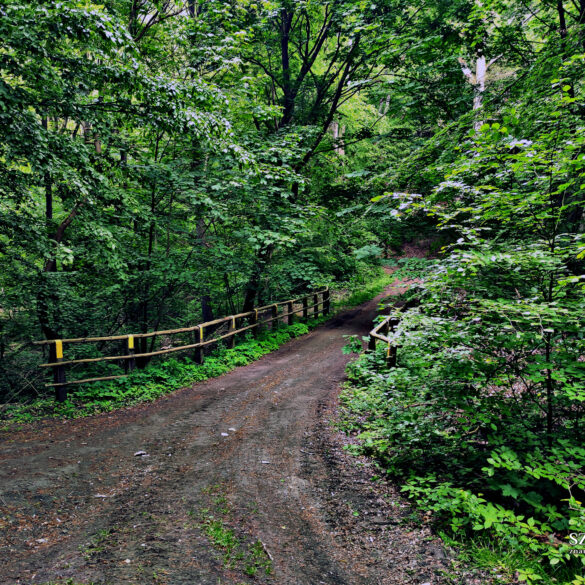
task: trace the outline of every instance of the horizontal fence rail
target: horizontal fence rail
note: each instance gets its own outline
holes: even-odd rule
[[[330,292],[328,287],[295,299],[291,299],[256,308],[251,311],[228,316],[188,327],[143,333],[108,336],[54,339],[33,342],[35,345],[49,345],[49,362],[40,365],[41,368],[52,368],[53,382],[45,385],[55,388],[56,401],[62,402],[66,400],[68,386],[92,382],[110,380],[125,377],[136,368],[136,361],[141,359],[143,364],[152,357],[193,349],[196,363],[204,363],[204,348],[212,344],[225,340],[228,348],[234,348],[236,335],[251,330],[256,337],[260,327],[269,323],[276,329],[280,320],[286,319],[287,324],[292,324],[295,316],[301,314],[303,319],[307,319],[312,308],[312,317],[318,317],[320,312],[325,315],[330,312]],[[121,354],[73,359],[64,359],[64,344],[90,344],[113,341],[121,341]],[[81,364],[92,364],[101,362],[116,362],[125,369],[123,374],[93,377],[68,382],[66,378],[66,366]],[[189,333],[195,337],[196,342],[136,353],[136,341],[141,339],[141,348],[146,348],[145,339]],[[210,330],[214,337],[205,340],[206,330]]]

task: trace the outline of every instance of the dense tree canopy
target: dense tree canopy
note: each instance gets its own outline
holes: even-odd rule
[[[579,560],[560,545],[565,530],[583,530],[583,404],[585,400],[584,294],[585,117],[583,71],[585,56],[585,0],[256,0],[108,0],[104,2],[4,0],[0,10],[0,392],[5,403],[46,395],[38,364],[44,359],[32,340],[147,331],[190,325],[327,285],[353,289],[380,271],[380,257],[399,253],[404,241],[425,238],[434,256],[395,335],[403,367],[381,375],[379,355],[360,358],[353,374],[358,390],[376,392],[371,419],[363,441],[395,475],[405,478],[412,494],[436,512],[444,526],[469,534],[494,527],[514,546],[527,546],[574,575]],[[523,580],[545,578],[525,566]],[[155,347],[143,338],[141,350]]]

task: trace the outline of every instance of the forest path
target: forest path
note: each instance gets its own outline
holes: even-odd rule
[[[417,527],[404,520],[411,512],[392,486],[373,481],[375,470],[366,462],[347,456],[342,449],[344,438],[331,427],[348,357],[341,353],[345,335],[365,335],[371,327],[381,295],[370,302],[344,314],[252,364],[162,398],[154,403],[74,421],[54,422],[0,435],[0,508],[0,584],[64,582],[107,584],[232,585],[267,582],[282,585],[368,585],[441,583],[448,560],[424,523]],[[266,555],[272,557],[272,577],[264,574]]]

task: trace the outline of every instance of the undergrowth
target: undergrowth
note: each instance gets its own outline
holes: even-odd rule
[[[281,325],[277,330],[262,330],[256,340],[249,334],[231,350],[220,345],[211,355],[207,356],[203,364],[196,364],[190,357],[173,358],[151,363],[147,368],[134,371],[127,377],[109,381],[83,385],[71,390],[68,399],[62,403],[56,403],[53,397],[40,397],[28,403],[6,405],[0,415],[6,429],[13,428],[14,424],[31,422],[44,418],[79,418],[102,412],[106,412],[144,402],[151,402],[166,394],[201,381],[223,375],[237,367],[244,366],[275,350],[290,340],[305,334],[311,329],[330,319],[332,315],[346,308],[358,305],[378,295],[395,277],[385,274],[381,274],[366,284],[353,283],[343,294],[334,295],[329,316],[310,317],[306,322],[298,322],[291,325]]]
[[[517,441],[527,440],[521,429],[526,420],[508,421],[505,425],[486,418],[486,432],[476,441],[478,421],[471,425],[468,414],[450,411],[451,406],[441,396],[435,373],[413,347],[399,350],[399,367],[388,370],[384,362],[385,348],[379,347],[375,353],[364,353],[348,365],[348,382],[341,396],[342,406],[341,427],[347,433],[355,435],[359,441],[347,447],[353,454],[374,457],[391,481],[400,482],[404,494],[420,509],[431,513],[435,529],[447,544],[454,545],[460,552],[459,565],[466,568],[475,567],[491,572],[490,584],[525,583],[583,585],[583,555],[574,554],[585,547],[572,543],[584,532],[581,503],[573,496],[582,493],[582,474],[585,451],[577,444],[562,439],[549,453],[535,449],[522,457],[503,444],[509,432]],[[423,366],[428,387],[434,388],[434,393],[420,387],[421,372],[416,369]]]
[[[9,405],[2,414],[3,419],[18,423],[29,422],[45,417],[76,418],[116,409],[144,402],[151,402],[166,394],[198,382],[223,375],[237,367],[244,366],[277,349],[283,344],[296,337],[306,334],[310,329],[323,321],[322,317],[318,319],[310,319],[308,323],[296,323],[260,333],[257,339],[248,336],[232,350],[221,346],[205,359],[203,364],[197,364],[190,358],[185,356],[181,359],[173,358],[150,364],[146,369],[136,370],[126,377],[104,382],[82,385],[79,389],[70,392],[68,399],[62,403],[56,403],[53,398],[40,398],[28,404],[16,405]]]
[[[527,275],[515,276],[514,287],[504,291],[499,277],[506,272],[493,250],[487,255],[465,253],[438,260],[402,259],[393,277],[423,280],[401,298],[392,298],[398,304],[416,293],[418,303],[405,307],[390,339],[398,349],[398,367],[388,369],[385,364],[385,347],[363,354],[347,366],[348,383],[342,394],[342,429],[358,438],[347,448],[355,454],[371,456],[419,510],[424,510],[445,542],[458,548],[460,566],[481,568],[490,584],[531,583],[553,585],[584,585],[585,547],[585,450],[583,446],[585,405],[582,328],[582,293],[557,286],[555,300],[547,304],[541,300]],[[522,264],[522,247],[513,259],[511,275],[534,268],[531,259]],[[361,352],[361,340],[351,336],[344,352]],[[469,268],[472,257],[478,263]],[[471,275],[462,280],[467,269]]]
[[[356,282],[346,291],[339,295],[333,295],[333,300],[332,307],[335,312],[346,308],[357,306],[370,300],[384,291],[386,287],[390,285],[397,278],[396,273],[390,274],[386,274],[385,272],[379,271],[378,275],[367,282],[361,283]]]
[[[403,257],[405,258],[391,259],[384,260],[385,265],[392,268],[397,267],[392,274],[393,278],[404,280],[420,279],[429,274],[429,271],[436,262],[436,260],[428,258],[410,257]]]

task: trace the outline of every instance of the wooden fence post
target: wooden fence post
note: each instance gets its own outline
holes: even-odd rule
[[[318,294],[314,294],[313,297],[313,302],[314,308],[313,317],[316,318],[318,317],[319,313],[319,299]]]
[[[256,326],[252,328],[252,331],[254,338],[257,338],[259,333],[258,313],[258,309],[254,309],[254,315],[251,320],[251,325],[256,325]]]
[[[393,344],[389,347],[387,361],[388,367],[393,368],[397,367],[397,353],[398,345]],[[394,317],[394,318],[389,319],[389,331],[394,333],[396,326],[400,323],[400,319]]]
[[[61,365],[53,366],[53,372],[54,384],[61,384],[55,387],[55,398],[57,402],[64,402],[67,398],[67,392],[65,367]],[[61,340],[55,340],[55,342],[50,345],[50,362],[59,362],[63,361],[63,345]]]
[[[127,350],[129,355],[134,355],[135,351],[134,340],[134,335],[128,335],[127,344]],[[131,358],[125,361],[125,369],[124,367],[126,373],[132,372],[135,368],[136,364],[135,358]]]
[[[294,308],[294,304],[293,302],[289,302],[288,304],[287,302],[288,321],[288,325],[292,325],[294,321],[294,312],[293,314]]]
[[[203,364],[204,360],[204,349],[203,347],[199,347],[195,349],[195,353],[194,357],[197,364]],[[198,330],[199,332],[199,343],[202,343],[204,340],[204,327],[200,326]]]
[[[393,345],[389,344],[388,345],[386,360],[386,364],[388,368],[395,368],[397,363],[397,347]]]
[[[302,298],[303,310],[303,319],[306,320],[308,319],[308,297],[306,296]]]
[[[272,323],[272,329],[278,328],[279,324],[278,323],[278,305],[274,304],[271,309]]]
[[[376,338],[372,335],[371,334],[369,339],[368,346],[368,351],[375,351],[376,347]]]
[[[328,315],[330,311],[330,292],[328,287],[327,290],[324,291],[323,296],[323,314]]]
[[[229,349],[233,349],[235,345],[235,339],[236,335],[234,334],[227,338],[227,348]],[[236,322],[235,318],[232,318],[229,325],[228,332],[230,332],[236,330]]]

